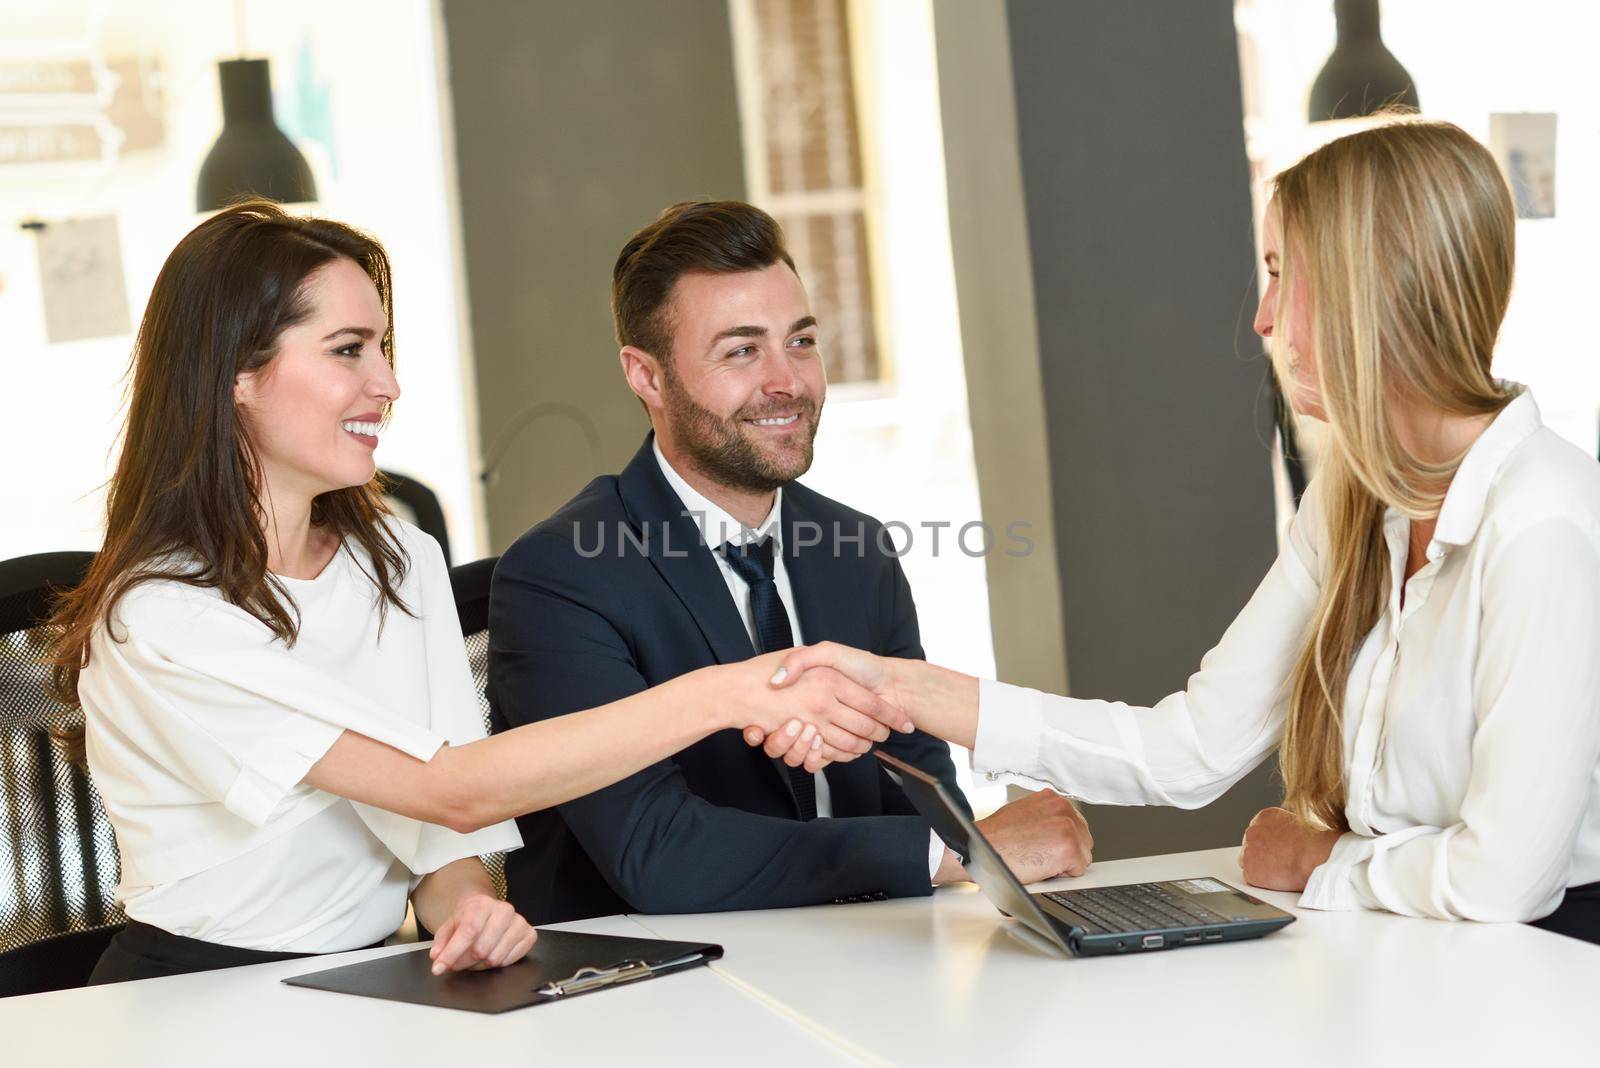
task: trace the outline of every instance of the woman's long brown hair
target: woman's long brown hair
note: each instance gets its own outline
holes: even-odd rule
[[[305,283],[316,270],[342,257],[358,264],[373,281],[391,325],[380,343],[384,356],[394,364],[391,275],[387,254],[375,239],[340,222],[292,216],[271,201],[251,200],[233,205],[197,226],[172,251],[158,275],[137,335],[131,363],[131,392],[119,459],[108,487],[104,541],[82,584],[60,598],[51,618],[54,698],[75,707],[79,674],[87,665],[97,627],[108,627],[119,599],[140,582],[164,579],[212,589],[259,620],[278,639],[291,646],[298,635],[298,615],[288,591],[269,571],[259,462],[234,397],[236,376],[270,363],[282,332],[312,314]],[[396,591],[410,560],[387,524],[379,479],[367,484],[321,494],[313,502],[311,521],[366,550],[382,613],[390,604],[409,612]],[[84,731],[80,729],[58,735],[71,761],[84,763]]]

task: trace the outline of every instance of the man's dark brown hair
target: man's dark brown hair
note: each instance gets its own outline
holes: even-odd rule
[[[652,223],[637,232],[624,244],[613,269],[612,308],[618,345],[636,347],[655,356],[665,366],[670,366],[673,327],[669,304],[675,284],[683,274],[693,272],[721,274],[760,270],[781,261],[794,271],[794,263],[786,248],[781,227],[766,211],[740,201],[690,201],[671,205]]]

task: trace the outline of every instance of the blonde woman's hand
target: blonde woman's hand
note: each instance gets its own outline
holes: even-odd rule
[[[880,656],[838,643],[827,641],[786,651],[770,682],[777,690],[799,685],[815,671],[828,670],[839,672],[883,701],[901,718],[884,720],[895,729],[907,733],[918,729],[939,738],[973,749],[978,715],[979,682],[976,678],[919,660]],[[765,738],[747,734],[749,744],[762,744]]]
[[[910,719],[885,693],[888,688],[887,660],[870,653],[833,642],[824,642],[809,646],[803,646],[769,655],[777,661],[769,681],[773,689],[784,690],[802,686],[811,675],[827,672],[829,676],[837,674],[872,695],[876,702],[876,719],[895,730],[907,734],[914,729]],[[768,756],[784,760],[792,766],[800,766],[807,740],[790,733],[769,732],[756,725],[745,730],[746,744],[763,747]]]
[[[430,953],[433,975],[454,971],[497,968],[522,960],[537,941],[537,931],[507,903],[487,894],[473,893],[462,896],[451,915],[436,933]]]
[[[1259,811],[1246,828],[1239,860],[1244,878],[1251,885],[1270,890],[1302,892],[1315,869],[1326,862],[1341,834],[1338,830],[1320,830],[1310,827],[1286,809],[1275,807]]]
[[[850,760],[868,751],[873,743],[888,738],[891,725],[896,729],[909,728],[909,721],[886,701],[844,675],[829,668],[814,668],[792,684],[778,688],[770,684],[786,653],[772,653],[735,666],[740,672],[738,693],[742,701],[734,713],[742,716],[745,741],[754,746],[771,741],[768,754],[814,771],[829,762]]]
[[[821,668],[831,668],[898,708],[896,680],[893,673],[894,660],[839,643],[824,641],[813,645],[799,646],[784,653],[779,667],[771,680],[774,686],[794,685],[809,671]],[[904,724],[911,722],[907,716]]]

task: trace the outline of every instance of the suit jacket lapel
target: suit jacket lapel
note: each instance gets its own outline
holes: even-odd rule
[[[653,450],[653,432],[620,476],[620,495],[636,534],[647,541],[647,557],[695,620],[719,663],[736,663],[749,658],[756,653],[737,609],[728,594],[726,583],[709,547],[703,545],[700,530],[662,474]]]
[[[649,533],[648,559],[691,614],[709,644],[718,663],[738,663],[757,653],[710,548],[703,544],[700,530],[662,473],[654,452],[653,431],[620,477],[620,493],[629,518],[639,534]],[[798,817],[800,808],[785,764],[778,759],[768,761]],[[802,607],[797,603],[803,635],[808,625]],[[794,583],[795,596],[800,600],[800,584]]]
[[[620,477],[620,495],[636,535],[648,539],[647,557],[693,617],[719,663],[737,663],[752,657],[756,652],[710,548],[702,543],[700,530],[662,474],[654,453],[652,432]],[[864,646],[869,631],[859,615],[860,606],[871,603],[869,591],[851,591],[839,568],[829,566],[832,556],[831,533],[786,491],[782,516],[785,559],[803,639],[807,644],[830,639]],[[859,760],[825,769],[836,814],[844,815],[872,809],[861,795],[876,789],[875,770]],[[799,808],[785,763],[775,760],[770,763],[799,815]],[[795,549],[817,539],[820,530],[823,543]]]
[[[862,569],[845,566],[842,556],[854,560],[864,544],[854,541],[859,531],[843,527],[839,530],[813,516],[802,495],[786,489],[783,502],[784,561],[789,577],[804,643],[811,644],[827,640],[862,648],[871,648],[872,621],[862,613],[876,605],[876,591],[853,587]]]

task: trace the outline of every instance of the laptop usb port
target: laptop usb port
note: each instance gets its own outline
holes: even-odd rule
[[[1204,932],[1204,937],[1205,941],[1218,941],[1223,939],[1223,932],[1219,930],[1209,930]]]
[[[1184,935],[1183,940],[1184,944],[1201,942],[1201,934],[1198,932],[1192,932]]]
[[[1143,949],[1155,949],[1162,948],[1165,943],[1164,937],[1160,935],[1149,935],[1142,938],[1141,945]]]

